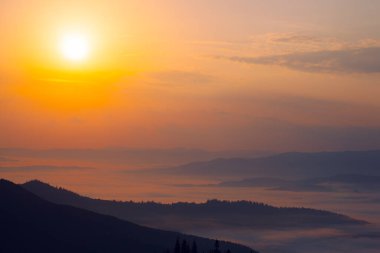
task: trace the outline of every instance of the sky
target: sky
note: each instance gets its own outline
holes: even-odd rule
[[[260,150],[283,151],[356,150],[380,148],[380,18],[378,14],[380,2],[375,0],[308,0],[300,1],[292,0],[176,1],[37,1],[3,0],[0,4],[0,55],[0,146],[38,149],[59,148],[99,148],[108,147],[169,148],[180,147],[213,150]],[[84,61],[74,62],[66,59],[59,48],[63,37],[72,33],[86,37],[88,54]]]

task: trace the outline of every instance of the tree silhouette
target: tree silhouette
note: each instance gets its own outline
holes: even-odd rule
[[[179,238],[178,237],[175,244],[174,253],[181,253],[181,250]]]
[[[186,240],[183,240],[182,243],[181,249],[181,253],[190,253],[190,247]]]
[[[192,248],[191,249],[191,253],[198,253],[197,245],[195,241],[193,241]]]
[[[199,253],[197,244],[195,240],[194,239],[190,248],[190,243],[188,243],[184,238],[180,244],[180,240],[181,239],[177,238],[174,249],[174,251],[167,250],[163,252],[166,253],[172,253],[170,252],[179,253]],[[217,240],[215,240],[214,244],[214,248],[206,252],[211,253],[222,253],[222,251],[220,249],[220,242]],[[224,252],[227,253],[232,253],[230,249]],[[202,251],[202,253],[205,253],[205,251]],[[253,251],[251,251],[251,253],[255,252]]]
[[[209,253],[221,253],[220,248],[220,244],[218,240],[215,240],[214,247],[214,249],[209,251],[211,252]]]

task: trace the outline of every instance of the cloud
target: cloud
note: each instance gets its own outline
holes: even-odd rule
[[[291,34],[285,34],[287,35],[273,37],[272,40],[272,41],[276,42],[289,43],[295,43],[293,42],[300,43],[308,43],[317,41],[318,42],[321,40],[317,38],[312,36],[307,35]]]
[[[363,48],[380,47],[380,42],[378,39],[368,38],[362,38],[358,40],[342,40],[336,37],[320,36],[315,34],[291,32],[289,33],[269,33],[253,36],[249,40],[248,42],[251,47],[252,53],[256,56],[265,56],[278,55],[325,51],[335,51],[353,49]]]
[[[333,37],[329,37],[317,36],[309,34],[299,33],[267,33],[251,37],[250,42],[254,49],[260,49],[260,53],[266,55],[272,55],[288,53],[303,52],[311,52],[327,50],[340,50],[345,48],[354,47],[358,47],[360,43],[360,45],[364,47],[362,41],[353,43],[345,42]],[[378,41],[374,41],[375,45],[378,45]]]
[[[277,55],[261,57],[240,57],[236,56],[226,58],[232,61],[249,64],[274,65],[282,66],[300,71],[309,72],[325,72],[348,73],[380,73],[380,47],[368,47],[364,48],[349,49],[330,51],[331,50],[312,52],[297,53],[282,55]]]

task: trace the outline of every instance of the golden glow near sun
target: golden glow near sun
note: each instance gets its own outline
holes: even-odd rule
[[[64,58],[71,61],[75,62],[79,62],[84,60],[88,57],[90,49],[90,47],[88,39],[85,35],[81,34],[71,33],[73,34],[67,34],[62,37],[60,43],[60,50]]]

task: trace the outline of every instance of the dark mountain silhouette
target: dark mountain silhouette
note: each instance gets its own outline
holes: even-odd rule
[[[380,176],[380,150],[375,150],[371,151],[357,151],[335,152],[303,153],[285,153],[267,157],[255,158],[226,158],[217,159],[206,162],[197,162],[171,168],[154,171],[149,171],[149,173],[166,173],[191,176],[219,178],[236,178],[259,177],[271,177],[275,175],[282,178],[291,179],[332,176],[339,174],[356,174],[375,175]]]
[[[0,252],[39,252],[46,252],[53,253],[57,252],[74,253],[119,252],[160,253],[172,247],[177,238],[183,238],[189,241],[196,241],[199,248],[203,250],[212,249],[214,241],[198,237],[144,227],[109,216],[99,214],[89,211],[70,206],[60,205],[46,201],[21,187],[5,180],[0,180]],[[222,242],[223,249],[230,249],[234,252],[243,253],[249,252],[249,248],[235,244]]]
[[[356,174],[343,174],[327,177],[322,177],[297,180],[287,180],[275,178],[250,178],[242,180],[230,181],[226,181],[216,184],[216,186],[227,187],[262,187],[270,189],[277,190],[312,192],[348,191],[380,191],[380,176],[376,176]]]
[[[189,229],[206,229],[214,227],[233,228],[251,228],[255,229],[264,228],[319,227],[329,227],[343,225],[356,225],[365,224],[365,222],[359,221],[346,216],[326,211],[304,208],[279,208],[259,203],[244,201],[231,202],[227,201],[211,200],[201,204],[191,203],[184,203],[164,204],[152,202],[145,202],[141,203],[131,202],[122,202],[93,199],[79,195],[61,188],[56,188],[44,183],[37,181],[32,181],[21,185],[25,188],[39,196],[52,202],[74,206],[105,214],[111,215],[140,224],[161,228],[185,231]]]

